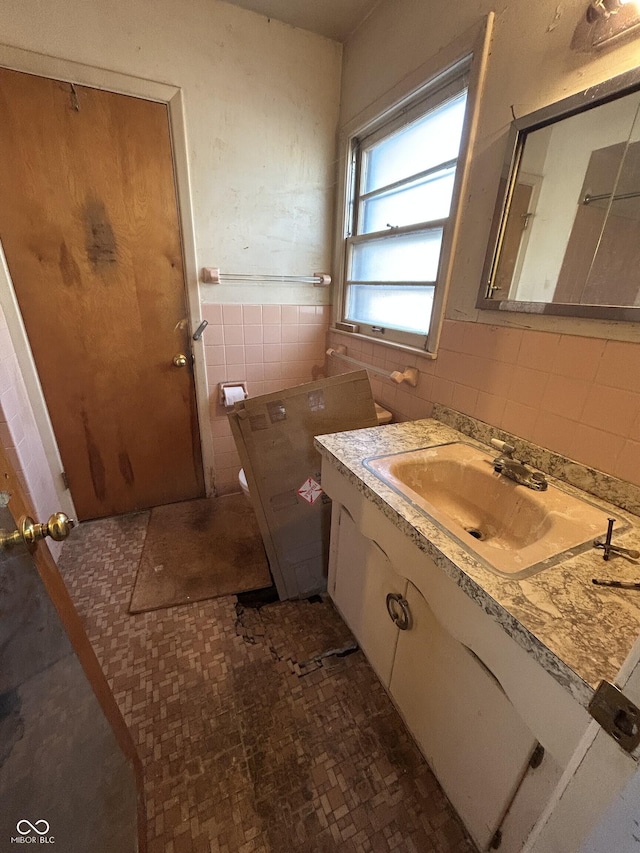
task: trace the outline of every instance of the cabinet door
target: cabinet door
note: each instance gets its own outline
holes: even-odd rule
[[[444,790],[459,814],[480,850],[486,850],[521,780],[536,742],[495,679],[473,654],[444,630],[417,589],[409,581],[406,595],[412,618],[412,627],[399,633],[390,687],[390,691],[403,717]]]
[[[387,556],[376,543],[368,539],[359,531],[347,510],[341,506],[339,511],[338,540],[334,555],[336,563],[335,574],[335,586],[332,596],[337,607],[385,687],[389,685],[398,632],[387,611],[386,600],[388,593],[405,595],[407,581],[395,573]]]

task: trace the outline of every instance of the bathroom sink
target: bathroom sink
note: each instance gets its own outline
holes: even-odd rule
[[[534,491],[493,471],[493,455],[463,441],[365,459],[365,467],[448,533],[492,571],[515,579],[529,576],[593,545],[593,539],[606,533],[608,514],[588,501],[576,497],[550,484],[545,491]]]

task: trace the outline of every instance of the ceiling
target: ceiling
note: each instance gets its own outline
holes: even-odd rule
[[[234,5],[315,33],[343,43],[359,26],[382,0],[224,0]]]

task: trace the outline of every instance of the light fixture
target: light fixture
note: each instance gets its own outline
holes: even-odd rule
[[[586,12],[587,22],[591,24],[603,19],[607,19],[616,14],[625,6],[635,6],[635,0],[592,0],[588,7]]]
[[[591,28],[591,36],[590,40],[592,47],[602,47],[619,38],[627,35],[633,30],[640,26],[640,9],[638,5],[639,0],[591,0],[586,11],[586,20]]]

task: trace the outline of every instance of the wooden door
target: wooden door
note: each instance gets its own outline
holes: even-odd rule
[[[167,107],[154,102],[0,69],[0,235],[74,503],[80,519],[106,516],[204,495],[204,484],[195,397],[181,244]],[[172,361],[179,353],[186,356],[186,366],[178,367]]]
[[[141,765],[131,738],[55,564],[45,544],[40,542],[32,556],[22,544],[0,550],[0,828],[0,850],[20,849],[19,845],[54,844],[66,853],[85,853],[90,850],[106,853],[143,853],[147,848]],[[21,515],[33,513],[0,446],[0,529],[12,531]]]

